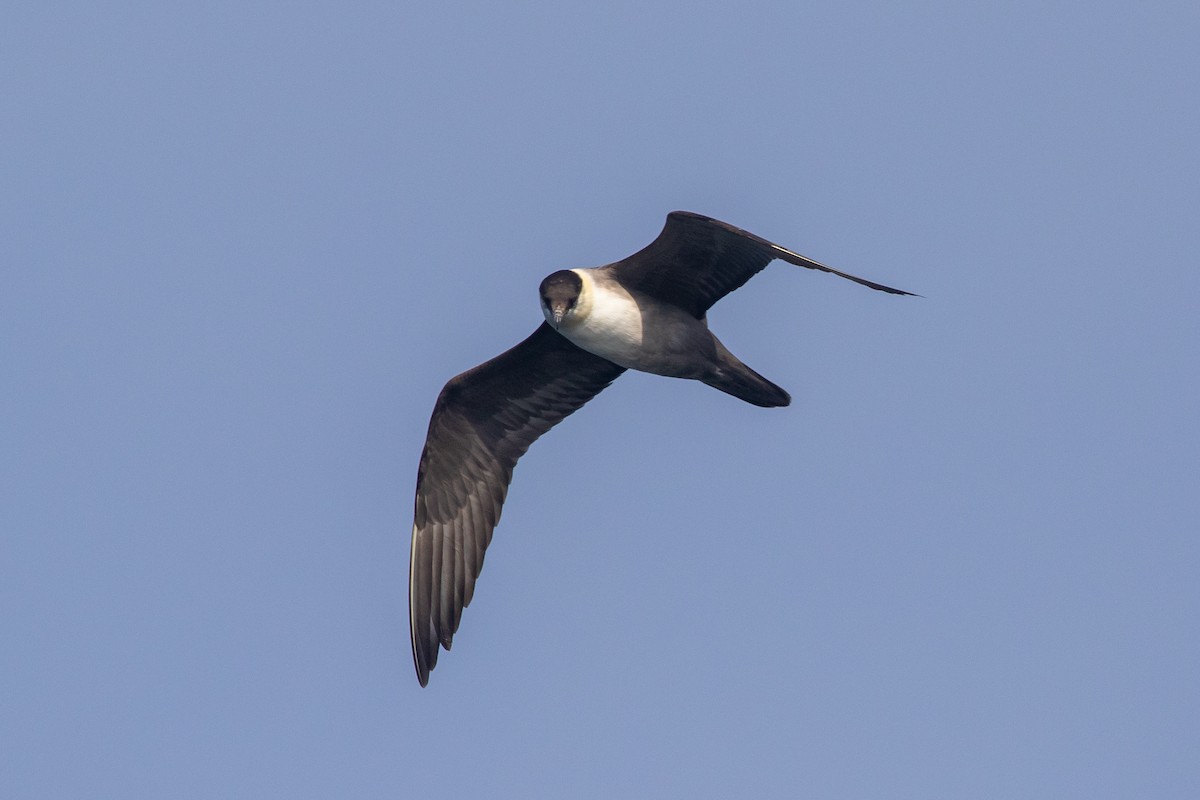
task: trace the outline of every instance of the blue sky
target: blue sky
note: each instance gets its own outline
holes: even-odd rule
[[[218,4],[19,4],[0,32],[0,265],[0,536],[0,794],[6,797],[894,797],[1195,798],[1200,790],[1200,322],[1199,12],[1193,3],[464,3]],[[898,298],[777,262],[714,309],[709,322],[733,352],[794,395],[789,409],[759,410],[698,384],[629,374],[537,444],[521,463],[471,608],[424,691],[411,670],[406,615],[407,556],[416,465],[434,398],[447,378],[508,348],[540,323],[535,287],[549,271],[612,262],[649,243],[673,208],[712,214],[833,266],[926,296]]]

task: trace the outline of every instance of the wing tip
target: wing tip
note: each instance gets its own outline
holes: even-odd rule
[[[418,634],[420,610],[418,608],[418,595],[419,589],[417,579],[417,562],[418,526],[414,521],[412,539],[410,546],[409,604],[410,637],[414,666],[418,681],[421,687],[427,686],[432,665],[424,656],[424,648]],[[436,643],[434,656],[436,660]]]
[[[925,296],[918,293],[911,292],[890,287],[881,284],[877,284],[870,287],[884,292],[902,296],[908,296],[926,299]]]
[[[873,289],[887,293],[904,296],[925,297],[922,295],[892,287],[838,270],[776,244],[769,243],[776,257],[794,265],[832,274]]]

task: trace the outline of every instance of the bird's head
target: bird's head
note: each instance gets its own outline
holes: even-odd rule
[[[539,289],[543,313],[548,323],[557,329],[575,312],[583,287],[583,281],[577,273],[571,270],[560,270],[543,279]]]

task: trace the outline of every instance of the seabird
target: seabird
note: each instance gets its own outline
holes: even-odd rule
[[[724,222],[690,212],[669,213],[664,229],[651,244],[628,258],[597,268],[561,270],[550,274],[539,286],[544,321],[529,338],[502,354],[449,380],[436,400],[418,470],[410,561],[409,602],[412,649],[418,680],[424,687],[437,660],[439,645],[449,650],[464,608],[470,603],[486,550],[499,519],[515,464],[538,437],[590,400],[627,369],[697,380],[759,407],[788,406],[789,394],[741,362],[709,331],[705,314],[715,302],[741,286],[774,259],[830,273],[886,293],[913,294],[835,270]]]

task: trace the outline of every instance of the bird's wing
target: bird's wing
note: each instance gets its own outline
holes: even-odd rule
[[[729,224],[691,212],[676,211],[669,214],[662,232],[652,243],[633,255],[605,267],[625,286],[681,307],[700,318],[721,298],[740,287],[772,260],[778,258],[799,266],[831,273],[877,290],[900,295],[912,294],[839,271],[802,256]]]
[[[515,463],[538,437],[600,392],[625,370],[620,366],[577,347],[544,322],[531,336],[507,352],[448,381],[435,405],[418,471],[410,565],[410,622],[414,663],[422,687],[437,660],[439,643],[449,650],[464,607],[468,605],[507,492]]]

